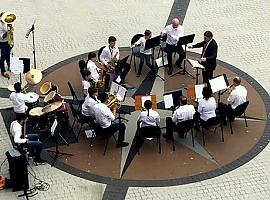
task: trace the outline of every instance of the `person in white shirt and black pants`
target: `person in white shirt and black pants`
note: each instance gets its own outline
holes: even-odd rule
[[[147,100],[144,102],[144,106],[145,110],[141,112],[139,118],[138,117],[138,122],[139,128],[141,128],[147,126],[158,126],[160,122],[160,117],[158,113],[154,110],[152,110],[152,102],[149,100]]]
[[[139,77],[141,74],[142,68],[144,63],[144,59],[146,61],[146,65],[150,68],[152,73],[156,73],[154,71],[154,67],[151,62],[152,49],[151,48],[146,50],[143,49],[145,49],[145,45],[146,41],[147,40],[151,38],[152,34],[150,30],[145,30],[144,35],[144,36],[140,38],[136,43],[135,41],[135,46],[140,46],[140,60],[138,72],[137,71],[136,77]]]
[[[98,97],[98,89],[94,87],[90,87],[88,90],[88,94],[85,99],[84,103],[82,105],[82,114],[83,118],[87,120],[88,121],[93,121],[95,117],[95,112],[94,107],[97,103],[101,103],[100,102],[97,97]]]
[[[187,103],[187,99],[185,96],[181,96],[183,97],[180,97],[180,105],[173,113],[172,119],[171,117],[167,117],[166,120],[166,134],[163,136],[167,139],[172,139],[173,135],[173,131],[175,131],[179,132],[179,136],[182,138],[184,138],[184,133],[181,132],[181,128],[177,127],[177,125],[180,121],[181,122],[192,119],[195,113],[195,109],[193,105],[188,105]]]
[[[90,84],[91,78],[91,72],[87,70],[84,70],[82,73],[82,80],[83,78],[82,83],[82,85],[84,97],[86,97],[88,93],[88,88],[92,87],[91,86],[91,82]]]
[[[118,131],[119,131],[118,136],[117,147],[125,147],[129,145],[129,143],[124,141],[126,127],[124,123],[113,123],[111,122],[115,120],[116,109],[116,105],[113,109],[113,111],[110,110],[105,103],[108,99],[108,95],[105,93],[101,93],[99,96],[100,103],[99,103],[94,106],[95,120],[96,124],[99,126],[95,127],[99,134],[113,134]]]
[[[162,32],[162,34],[166,34],[167,35],[166,46],[165,50],[167,54],[168,66],[168,75],[171,75],[173,71],[172,62],[172,54],[175,52],[179,54],[179,57],[175,63],[178,68],[181,68],[181,64],[182,62],[185,58],[185,52],[182,46],[177,46],[177,43],[180,37],[182,37],[184,34],[184,27],[180,25],[179,19],[178,18],[174,18],[171,25],[166,26]]]
[[[225,122],[226,120],[226,116],[228,117],[229,121],[233,121],[234,119],[233,110],[238,106],[246,102],[247,95],[247,91],[245,87],[241,85],[241,78],[239,77],[235,77],[233,80],[233,84],[231,87],[229,87],[227,91],[228,91],[229,95],[227,99],[227,104],[220,102],[218,105],[219,114],[224,117]],[[234,87],[236,88],[232,89],[233,85]]]

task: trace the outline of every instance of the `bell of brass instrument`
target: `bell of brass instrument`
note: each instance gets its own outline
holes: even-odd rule
[[[7,33],[8,45],[9,43],[10,47],[13,47],[14,45],[14,40],[13,29],[12,25],[13,23],[16,19],[16,15],[12,13],[8,12],[6,12],[2,14],[1,19],[6,25],[7,23]]]
[[[115,107],[116,104],[116,110],[117,110],[121,107],[120,102],[120,101],[115,94],[110,94],[109,98],[108,99],[106,104],[108,108],[109,107],[112,111]]]

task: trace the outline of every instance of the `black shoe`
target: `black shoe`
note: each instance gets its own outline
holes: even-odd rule
[[[42,158],[38,158],[36,159],[35,157],[34,161],[37,165],[40,164],[46,164],[46,160],[40,159]]]
[[[117,144],[117,148],[121,147],[125,147],[129,145],[129,143],[127,142],[122,142]]]

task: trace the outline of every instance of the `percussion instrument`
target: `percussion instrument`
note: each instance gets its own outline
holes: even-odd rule
[[[26,73],[25,79],[27,83],[34,85],[34,84],[38,84],[42,79],[42,72],[39,70],[35,69],[31,69],[30,71]]]
[[[25,103],[28,108],[28,110],[30,110],[35,107],[36,107],[38,103],[39,95],[33,92],[29,92],[25,94],[27,96],[27,100],[26,103]]]
[[[37,131],[42,131],[47,130],[50,126],[50,121],[51,115],[42,111],[43,109],[43,107],[34,107],[36,108],[32,108],[29,112],[30,121],[31,121],[33,129]]]
[[[40,90],[41,94],[46,95],[50,92],[53,91],[58,91],[58,87],[57,86],[52,84],[53,83],[46,81],[48,82],[44,82],[40,88]]]
[[[47,95],[46,95],[44,99],[44,103],[50,103],[58,101],[62,101],[62,97],[54,91],[49,92]]]
[[[58,109],[62,106],[63,102],[61,101],[57,101],[55,102],[54,102],[45,106],[42,110],[42,112],[48,113],[54,111]]]

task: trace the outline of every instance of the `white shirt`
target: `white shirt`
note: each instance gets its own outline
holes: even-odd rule
[[[22,134],[22,130],[23,126],[16,120],[17,121],[13,121],[10,126],[10,132],[14,139],[14,142],[17,144],[22,144],[27,142],[27,139],[26,138],[22,139],[21,138]]]
[[[140,53],[146,54],[147,55],[151,55],[152,53],[152,49],[151,48],[146,50],[145,49],[144,51],[145,47],[146,40],[144,36],[142,37],[136,42],[135,41],[135,45],[140,45]]]
[[[14,106],[14,112],[17,113],[25,113],[28,108],[25,104],[25,102],[31,101],[26,94],[19,92],[21,93],[12,92],[10,95],[9,99],[11,100]]]
[[[116,59],[119,60],[120,55],[119,50],[117,46],[115,46],[112,48],[108,46],[106,46],[103,50],[100,56],[100,61],[105,65],[107,65],[109,61],[110,63],[112,59],[115,55],[117,52]]]
[[[90,94],[88,94],[85,99],[84,103],[82,105],[82,114],[86,116],[90,116],[95,117],[94,105],[100,102],[98,101],[100,100],[95,100],[88,95]]]
[[[149,111],[149,117],[148,115],[148,111],[146,110],[147,111],[142,111],[139,116],[138,121],[141,121],[140,126],[140,127],[151,126],[156,126],[158,125],[160,121],[160,117],[158,113],[155,111],[151,109]]]
[[[172,121],[176,123],[188,120],[193,119],[193,115],[195,114],[195,109],[193,105],[183,105],[181,106],[175,110],[173,114]]]
[[[216,117],[216,112],[215,114],[216,106],[216,102],[214,97],[210,97],[208,100],[204,99],[202,99],[199,103],[198,107],[198,111],[200,114],[200,118],[205,121],[207,121],[209,118]]]
[[[1,21],[0,22],[0,42],[7,42],[8,41],[8,37],[4,38],[3,37],[3,33],[4,35],[7,31],[7,25]]]
[[[91,78],[92,78],[94,82],[98,82],[99,78],[99,72],[100,70],[93,61],[89,60],[87,64],[87,68],[90,72],[91,74]]]
[[[172,28],[174,27],[171,25],[167,25],[169,26],[166,26],[162,32],[163,33],[168,33],[171,35],[167,35],[167,38],[166,43],[170,44],[171,45],[176,45],[180,36],[181,38],[184,34],[184,27],[180,25],[176,28]]]
[[[89,87],[91,87],[91,85],[89,81],[83,80],[82,83],[83,90],[86,90],[84,89],[88,90]]]
[[[103,128],[107,128],[112,125],[111,124],[112,121],[115,120],[115,116],[114,115],[108,107],[103,103],[99,103],[94,106],[95,117],[96,123],[100,125]]]
[[[234,109],[239,105],[244,104],[242,103],[246,102],[247,92],[246,88],[244,86],[240,85],[238,85],[238,87],[237,85],[233,91],[232,91],[227,100],[228,104],[231,104],[232,109]]]

